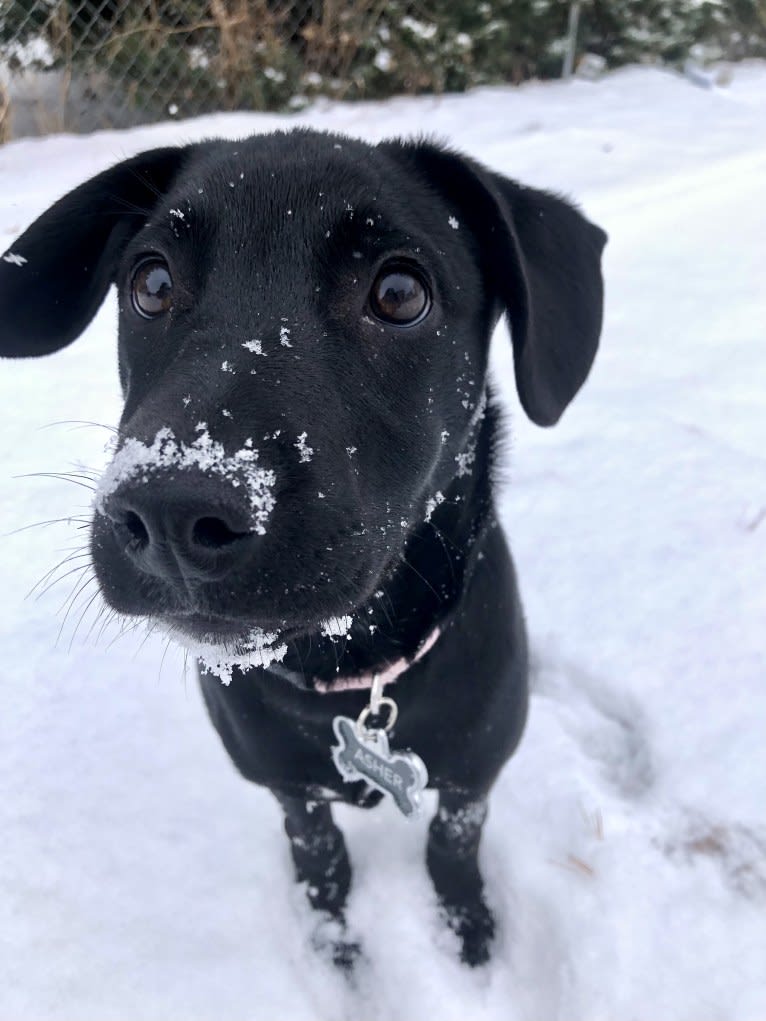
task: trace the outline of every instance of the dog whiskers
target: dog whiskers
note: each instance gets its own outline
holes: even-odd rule
[[[165,646],[160,662],[158,669],[158,676],[157,674],[158,683],[161,682],[162,671],[166,657],[171,645],[172,639],[168,637],[165,642]]]
[[[158,625],[158,621],[153,621],[148,624],[145,636],[133,654],[132,660],[135,660],[142,650],[149,639],[157,629]],[[140,621],[138,621],[136,625],[137,626]]]
[[[450,540],[444,534],[430,519],[426,523],[430,525],[436,536],[439,540],[449,567],[451,580],[454,584],[457,580],[455,572],[453,559],[447,547],[446,542],[449,541],[459,553],[459,548]]]
[[[305,671],[304,660],[301,654],[299,641],[297,640],[290,643],[293,647],[300,664],[300,672],[304,685],[306,681],[306,675]],[[311,650],[311,634],[309,634],[309,655]]]
[[[98,584],[95,574],[91,574],[84,581],[76,583],[73,591],[59,609],[60,613],[65,607],[67,607],[54,643],[54,648],[57,648],[61,639],[66,624],[77,602],[90,585],[94,583]]]
[[[100,628],[96,636],[94,644],[98,646],[106,630],[117,617],[117,612],[108,607],[106,603],[104,605],[106,611]]]
[[[99,422],[87,420],[58,420],[39,427],[40,431],[46,429],[59,426],[70,425],[80,428],[91,427],[95,427],[104,429],[116,435],[118,434],[118,429],[114,426]]]
[[[71,652],[74,642],[80,627],[88,612],[95,601],[101,597],[101,592],[98,587],[96,591],[89,599],[81,613],[79,618],[70,638],[68,649],[68,653]]]
[[[74,522],[79,522],[78,528],[84,528],[89,526],[90,522],[89,518],[72,515],[69,516],[45,520],[25,525],[4,534],[4,537],[10,537],[35,528],[46,527],[51,525],[63,523],[70,524]]]
[[[13,477],[14,479],[33,478],[53,478],[80,486],[94,493],[96,492],[96,486],[92,484],[95,480],[86,475],[79,473],[36,472],[38,473],[27,473]],[[84,479],[88,481],[81,481]]]
[[[399,553],[399,561],[409,568],[427,587],[434,595],[439,603],[443,602],[443,597],[433,586],[424,575],[413,566],[406,558],[403,553]]]
[[[89,551],[79,548],[65,557],[39,579],[26,595],[25,598],[29,598],[37,591],[36,599],[40,599],[47,592],[57,584],[73,573],[78,570],[82,570],[88,564],[79,564],[58,577],[53,577],[57,571],[75,560],[79,560],[90,557]],[[52,581],[48,582],[52,577]]]
[[[115,643],[122,638],[135,632],[144,621],[140,618],[128,623],[121,620],[117,621],[119,629],[117,634],[112,638],[106,647],[106,651],[110,650]],[[110,623],[120,616],[114,610],[109,620]]]
[[[385,584],[381,584],[381,592],[383,593],[381,599],[381,607],[390,626],[395,629],[396,628],[395,615],[395,609],[394,602],[389,591],[387,591]],[[388,604],[388,608],[386,607],[386,603]]]
[[[90,640],[95,628],[103,619],[108,608],[106,603],[102,600],[101,606],[96,614],[92,623],[84,639],[86,643]],[[93,643],[97,645],[97,641]]]

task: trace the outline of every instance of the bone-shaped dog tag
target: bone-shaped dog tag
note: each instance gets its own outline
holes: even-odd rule
[[[420,794],[428,782],[428,773],[425,765],[418,755],[411,751],[390,751],[388,737],[384,730],[367,730],[352,719],[344,716],[336,716],[333,721],[333,728],[339,743],[332,747],[332,756],[338,771],[346,782],[365,781],[383,793],[390,796],[406,818],[415,818],[422,809]]]

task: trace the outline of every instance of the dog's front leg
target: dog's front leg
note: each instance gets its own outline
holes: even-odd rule
[[[277,793],[277,797],[285,813],[285,830],[289,840],[298,883],[307,883],[307,896],[314,909],[327,912],[334,917],[341,918],[351,883],[351,867],[342,833],[333,821],[329,804],[324,801],[309,801]]]
[[[483,897],[483,883],[478,864],[478,852],[482,829],[487,813],[487,799],[465,792],[441,791],[439,797],[439,808],[430,825],[426,856],[428,869],[441,904],[446,914],[448,923],[460,940],[460,957],[466,963],[474,967],[489,960],[491,945],[495,931],[494,918]]]
[[[318,951],[329,954],[335,964],[346,970],[351,970],[360,952],[360,944],[347,938],[344,909],[351,882],[351,867],[343,835],[332,819],[330,806],[326,801],[301,799],[275,792],[285,814],[285,830],[288,837],[298,883],[305,883],[308,899],[313,908],[324,915],[313,936],[313,943]]]

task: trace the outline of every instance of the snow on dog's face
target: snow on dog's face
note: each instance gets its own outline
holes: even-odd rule
[[[453,512],[471,478],[484,406],[488,341],[497,317],[505,309],[513,327],[517,385],[527,413],[540,424],[553,423],[584,380],[596,351],[601,309],[598,259],[605,236],[563,201],[505,180],[432,145],[395,143],[373,147],[341,137],[302,132],[157,150],[118,165],[66,196],[33,225],[0,265],[0,354],[39,355],[66,345],[83,331],[113,281],[119,299],[119,371],[125,402],[114,459],[101,482],[95,506],[91,551],[107,602],[122,612],[161,619],[196,642],[195,652],[224,647],[231,661],[265,663],[284,654],[282,636],[328,632],[326,623],[358,617],[401,566],[404,550],[420,529]]]

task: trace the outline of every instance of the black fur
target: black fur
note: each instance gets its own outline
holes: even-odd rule
[[[366,691],[317,692],[315,683],[383,668],[401,657],[412,659],[436,625],[442,636],[388,691],[400,706],[392,747],[413,749],[424,759],[441,804],[428,836],[427,866],[468,963],[486,961],[495,927],[485,900],[476,856],[490,787],[521,737],[527,708],[527,656],[523,619],[510,554],[492,510],[492,460],[498,417],[491,400],[483,414],[489,339],[499,314],[507,314],[512,332],[517,389],[527,414],[540,425],[554,424],[586,378],[597,349],[602,307],[600,255],[606,236],[563,199],[516,184],[437,144],[393,141],[373,147],[341,136],[298,132],[156,150],[121,163],[65,196],[35,222],[0,261],[0,355],[23,357],[50,353],[73,341],[91,320],[112,281],[119,292],[119,369],[125,402],[118,436],[150,446],[163,428],[188,449],[205,429],[230,457],[251,439],[260,466],[274,472],[273,506],[256,529],[245,486],[194,465],[129,477],[110,491],[94,515],[91,550],[104,597],[118,611],[162,620],[176,632],[237,646],[254,626],[281,634],[288,648],[282,664],[234,671],[229,686],[204,670],[199,677],[210,716],[236,766],[246,778],[269,787],[282,803],[298,877],[309,884],[311,903],[341,921],[352,875],[342,836],[331,820],[328,798],[368,806],[380,799],[362,783],[344,784],[330,759],[333,715],[357,716],[369,697]],[[395,326],[376,319],[368,298],[376,273],[391,260],[416,269],[431,291],[431,311],[415,326]],[[151,320],[140,317],[130,296],[133,269],[145,255],[159,253],[169,265],[174,284],[171,310]],[[348,638],[322,635],[322,621],[345,614],[354,616]],[[349,965],[356,948],[339,939],[335,958]]]

